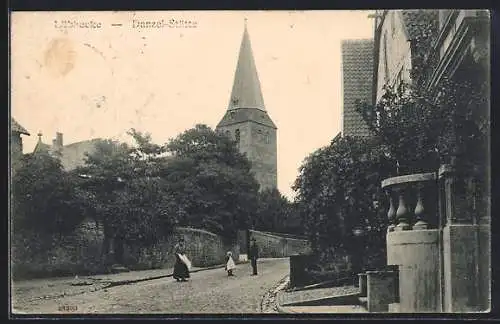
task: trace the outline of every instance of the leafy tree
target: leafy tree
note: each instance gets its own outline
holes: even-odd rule
[[[117,261],[122,261],[123,244],[127,243],[133,246],[150,246],[155,244],[172,230],[174,219],[173,208],[167,192],[165,180],[158,175],[166,163],[165,148],[152,143],[150,135],[131,129],[128,134],[132,136],[137,144],[133,147],[107,140],[98,143],[95,152],[87,156],[85,166],[76,171],[84,178],[79,182],[86,195],[87,206],[93,211],[94,219],[103,226],[105,238],[105,252],[109,252],[111,240],[115,241]]]
[[[255,229],[265,231],[293,234],[304,234],[300,225],[300,217],[295,210],[296,206],[280,193],[278,189],[267,189],[258,193],[258,205],[255,220]]]
[[[83,207],[82,203],[74,189],[71,176],[64,171],[59,160],[47,154],[29,154],[22,157],[12,180],[12,206],[13,210],[12,219],[13,233],[27,232],[45,237],[45,238],[58,237],[71,233],[82,221],[81,211]],[[46,239],[41,243],[51,244],[53,239]]]
[[[430,77],[439,64],[439,54],[431,48],[433,43],[439,35],[439,26],[435,11],[410,10],[405,13],[414,16],[413,35],[410,44],[412,61],[411,82],[392,85],[385,84],[385,92],[379,102],[373,105],[358,101],[357,108],[373,132],[385,146],[388,152],[398,163],[400,167],[399,173],[435,171],[440,163],[460,163],[464,169],[479,168],[478,174],[484,173],[489,135],[489,59],[487,42],[489,34],[488,28],[478,28],[476,37],[478,49],[471,61],[466,58],[452,77],[443,77],[439,83],[430,87]]]
[[[225,136],[214,131],[205,125],[196,125],[195,127],[182,133],[167,144],[167,150],[172,156],[161,175],[167,181],[171,195],[176,201],[179,225],[201,227],[219,234],[230,240],[235,238],[236,230],[246,228],[254,214],[256,203],[258,184],[250,171],[251,165],[247,158],[238,151],[235,142]]]
[[[151,135],[131,129],[128,134],[133,137],[137,145],[129,150],[133,166],[132,172],[133,176],[128,178],[123,189],[120,193],[118,199],[118,205],[126,208],[121,208],[121,214],[127,215],[125,218],[129,225],[126,230],[122,229],[119,233],[127,242],[150,246],[158,242],[172,231],[175,221],[175,211],[174,202],[168,191],[166,180],[159,176],[166,167],[169,158],[166,154],[166,147],[152,143]]]
[[[103,253],[108,253],[110,248],[111,241],[114,237],[123,220],[118,211],[118,206],[116,203],[119,190],[123,188],[125,179],[129,177],[131,167],[128,153],[129,147],[110,140],[103,140],[95,143],[95,151],[86,156],[85,166],[76,169],[74,172],[80,178],[77,184],[78,188],[82,188],[80,192],[86,203],[87,215],[93,218],[99,226],[102,226],[104,234],[104,246]]]
[[[300,205],[298,201],[294,200],[294,201],[289,202],[287,210],[286,223],[283,232],[303,236],[307,233],[304,228],[304,224],[302,215]]]
[[[441,162],[452,156],[468,151],[472,152],[477,151],[472,149],[475,145],[471,142],[483,136],[472,120],[472,115],[463,112],[462,103],[470,101],[472,97],[480,98],[481,96],[471,94],[472,86],[466,82],[459,83],[448,80],[442,83],[438,94],[433,94],[420,84],[411,85],[402,83],[395,87],[386,87],[385,92],[380,101],[373,106],[358,102],[357,107],[373,132],[384,144],[387,149],[388,154],[396,160],[401,172],[423,172],[436,170]]]
[[[362,254],[365,246],[359,247],[360,242],[356,235],[356,230],[369,231],[371,236],[383,242],[385,232],[384,219],[377,211],[374,200],[382,200],[380,188],[380,181],[386,177],[389,170],[390,161],[386,157],[378,144],[361,139],[345,137],[333,141],[329,146],[321,148],[309,156],[304,162],[300,169],[300,174],[292,188],[297,192],[296,201],[300,206],[306,232],[310,239],[313,250],[319,254],[326,251],[330,251],[334,253],[344,252],[353,256]]]

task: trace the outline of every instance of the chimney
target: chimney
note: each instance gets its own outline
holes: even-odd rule
[[[57,132],[56,135],[56,143],[58,147],[62,147],[63,145],[63,134],[59,132]]]

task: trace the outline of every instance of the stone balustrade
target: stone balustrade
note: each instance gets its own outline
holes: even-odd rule
[[[438,225],[437,208],[437,185],[435,173],[420,173],[394,177],[386,179],[382,182],[382,188],[385,190],[389,200],[389,209],[387,215],[389,221],[388,232],[397,231],[428,229],[433,228]]]
[[[401,312],[432,312],[440,310],[440,286],[439,231],[440,223],[438,200],[438,185],[436,173],[419,173],[389,178],[384,180],[381,185],[389,199],[387,243],[387,263],[398,268],[398,278],[387,276],[398,291],[399,302],[385,298],[387,302],[393,306],[397,304]],[[393,311],[386,303],[379,303],[371,308],[378,310]],[[376,299],[384,299],[384,295]]]

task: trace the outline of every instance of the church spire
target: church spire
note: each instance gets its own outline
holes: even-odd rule
[[[251,47],[250,39],[247,28],[247,20],[245,17],[244,26],[244,30],[236,69],[234,77],[234,81],[228,108],[228,110],[240,108],[256,108],[265,111],[264,103],[257,71]]]

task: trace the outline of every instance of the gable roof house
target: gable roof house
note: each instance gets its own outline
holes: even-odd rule
[[[33,153],[37,153],[44,152],[59,158],[63,167],[67,171],[73,170],[76,168],[84,165],[85,161],[86,153],[93,153],[96,149],[96,145],[101,139],[97,138],[73,143],[67,145],[63,145],[63,134],[57,131],[56,137],[52,142],[52,146],[42,142],[42,134],[38,133],[39,139],[36,145]]]
[[[30,133],[13,118],[11,116],[10,123],[10,144],[11,164],[15,164],[23,154],[23,150],[22,135],[30,136]]]

